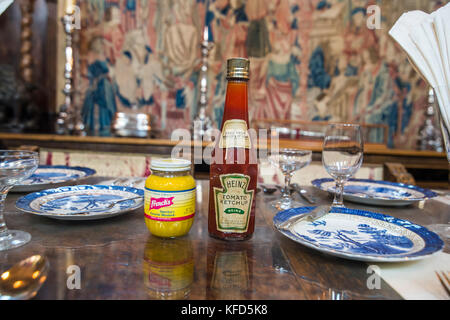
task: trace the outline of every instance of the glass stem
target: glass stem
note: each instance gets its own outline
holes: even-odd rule
[[[8,229],[4,218],[4,208],[5,200],[7,195],[7,191],[5,192],[1,192],[0,195],[0,239],[1,239],[9,235]]]
[[[344,207],[343,199],[343,195],[344,189],[345,180],[341,179],[336,179],[336,184],[335,195],[333,203],[333,207]]]
[[[282,197],[284,200],[285,201],[290,201],[290,194],[291,176],[292,178],[291,174],[287,174],[286,176],[285,174],[285,188],[284,188]]]

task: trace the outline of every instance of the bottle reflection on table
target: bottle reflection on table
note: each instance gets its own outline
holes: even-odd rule
[[[238,300],[249,299],[252,291],[252,263],[250,249],[239,245],[238,243],[228,243],[226,244],[214,242],[208,243],[207,265],[208,275],[207,296],[209,299],[222,300]]]
[[[194,276],[194,264],[193,245],[191,241],[185,238],[175,239],[163,239],[152,236],[147,240],[144,256],[143,268],[144,276],[144,283],[148,291],[149,296],[154,299],[167,300],[176,300],[187,299],[189,296]]]

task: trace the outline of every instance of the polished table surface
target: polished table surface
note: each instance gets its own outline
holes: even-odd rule
[[[198,181],[197,192],[197,211],[193,227],[187,236],[176,240],[164,240],[151,236],[145,226],[143,208],[111,219],[80,222],[54,220],[19,212],[14,205],[20,194],[10,193],[7,198],[5,219],[9,228],[27,231],[33,236],[31,242],[21,248],[0,252],[0,270],[4,271],[14,263],[31,255],[40,254],[47,256],[50,262],[48,277],[35,299],[159,299],[168,296],[179,299],[184,298],[197,300],[212,299],[302,300],[307,299],[401,299],[400,295],[382,280],[381,289],[370,290],[367,285],[369,264],[332,257],[316,252],[286,238],[274,229],[272,219],[275,213],[267,204],[279,195],[267,196],[258,192],[256,211],[256,228],[253,238],[244,242],[226,242],[209,237],[207,230],[208,196],[208,181]],[[387,214],[423,225],[448,223],[450,214],[448,205],[435,201],[427,201],[422,209],[418,205],[400,208],[365,207],[347,202],[349,208],[363,209]],[[323,203],[332,202],[327,194],[312,188],[308,188]],[[96,178],[87,179],[84,184],[95,184],[106,179]]]

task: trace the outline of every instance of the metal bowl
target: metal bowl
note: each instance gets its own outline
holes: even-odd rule
[[[150,115],[146,114],[138,113],[132,113],[116,112],[112,127],[113,134],[117,136],[126,137],[135,137],[146,138],[150,136],[151,128],[151,120]]]

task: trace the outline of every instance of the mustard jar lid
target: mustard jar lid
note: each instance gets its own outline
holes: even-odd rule
[[[157,159],[153,159],[151,162],[151,170],[170,172],[175,172],[186,171],[191,169],[191,161],[186,159],[178,158],[161,158]]]

